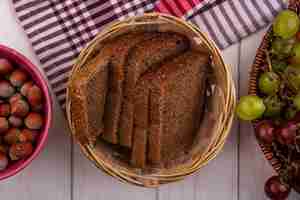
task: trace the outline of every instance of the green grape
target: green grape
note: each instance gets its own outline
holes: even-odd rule
[[[276,117],[280,115],[283,105],[284,105],[280,100],[277,95],[273,96],[268,96],[268,97],[264,99],[264,104],[266,107],[266,109],[264,113],[264,116],[269,117]]]
[[[278,59],[283,59],[288,57],[292,55],[292,51],[296,40],[294,37],[289,39],[284,39],[277,37],[272,41],[271,46],[271,54],[275,54]]]
[[[279,89],[280,83],[280,79],[278,75],[276,73],[272,72],[264,72],[259,78],[258,85],[261,92],[268,95],[275,94]]]
[[[298,15],[294,12],[290,10],[285,10],[281,12],[280,12],[275,19],[273,25],[273,30],[275,35],[281,37],[285,39],[293,37],[298,31],[299,29],[300,21]]]
[[[299,112],[300,109],[300,93],[296,95],[293,100],[293,103],[295,107]]]
[[[291,107],[288,107],[287,110],[285,110],[284,114],[285,118],[289,120],[290,119],[294,118],[297,112],[297,110]]]
[[[285,71],[284,74],[288,82],[288,86],[289,88],[297,91],[300,90],[300,69],[295,67],[289,66],[288,66]]]
[[[284,72],[287,67],[287,63],[285,61],[277,60],[273,60],[271,61],[272,63],[272,67],[273,71],[278,72]]]
[[[241,97],[239,102],[237,106],[237,110],[236,111],[239,118],[243,120],[253,120],[257,119],[262,116],[266,108],[261,98],[257,96],[249,95],[250,96],[245,96]]]
[[[297,67],[299,66],[300,62],[300,44],[299,42],[295,44],[292,51],[293,56],[290,60],[292,64],[293,65]]]

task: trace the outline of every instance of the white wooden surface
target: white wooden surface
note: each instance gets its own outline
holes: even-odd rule
[[[264,158],[254,138],[253,133],[249,124],[235,122],[230,135],[223,151],[218,157],[197,173],[180,182],[164,186],[158,189],[146,189],[121,183],[97,170],[80,152],[76,145],[72,145],[67,133],[68,129],[61,111],[56,103],[54,121],[47,146],[38,158],[27,168],[21,173],[14,177],[0,183],[0,199],[13,200],[92,200],[120,199],[127,200],[141,199],[146,200],[214,200],[220,199],[225,200],[259,200],[266,199],[263,192],[263,186],[266,179],[274,173]],[[239,95],[246,94],[247,90],[248,72],[264,31],[263,30],[237,44],[223,51],[226,62],[231,66]],[[27,56],[38,66],[40,65],[16,20],[8,0],[0,0],[0,42],[18,50]],[[300,195],[292,193],[290,200],[300,199]]]

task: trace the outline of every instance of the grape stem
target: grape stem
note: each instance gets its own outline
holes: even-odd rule
[[[264,52],[266,53],[266,55],[268,66],[269,71],[272,72],[273,71],[272,66],[271,60],[269,54],[269,52],[268,51]]]

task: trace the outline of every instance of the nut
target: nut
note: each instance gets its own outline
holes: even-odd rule
[[[4,98],[8,98],[12,96],[15,92],[15,90],[13,86],[7,81],[3,80],[1,80],[0,83],[0,97]]]
[[[0,147],[0,153],[2,153],[6,154],[8,151],[8,146],[7,146],[3,144],[1,144]]]
[[[23,142],[35,142],[39,134],[39,132],[37,131],[32,130],[28,129],[23,129],[20,134],[20,141]]]
[[[23,143],[17,143],[12,145],[9,150],[9,155],[12,161],[13,160],[18,160],[26,157],[30,155],[33,151],[33,147],[31,143],[30,142],[27,142]]]
[[[11,145],[19,142],[20,141],[19,138],[21,131],[17,128],[10,128],[7,132],[4,137],[4,140],[6,143]]]
[[[19,69],[17,69],[13,71],[9,79],[12,85],[16,87],[20,87],[24,84],[27,79],[27,74],[23,71]]]
[[[1,58],[0,59],[0,75],[6,75],[10,73],[14,69],[12,65],[7,59]]]
[[[33,105],[31,106],[31,110],[35,112],[42,112],[43,108],[43,104],[38,104],[40,105]]]
[[[8,160],[7,156],[3,153],[1,151],[0,156],[0,171],[6,169],[8,165]]]
[[[17,128],[22,126],[23,124],[23,119],[12,115],[12,117],[11,115],[8,119],[9,123],[12,127],[17,127]]]
[[[10,105],[6,103],[2,104],[0,104],[0,116],[2,117],[6,117],[10,115]]]
[[[14,101],[11,105],[11,114],[18,117],[25,117],[28,113],[30,108],[29,107],[28,103],[24,100],[18,100]]]
[[[6,118],[2,117],[0,117],[0,135],[4,134],[9,128],[9,124]]]
[[[43,118],[41,114],[33,112],[29,113],[27,117],[25,119],[25,126],[30,129],[37,130],[41,129],[43,124]]]
[[[40,105],[42,102],[42,92],[40,88],[38,86],[34,85],[28,89],[28,92],[26,96],[30,105]]]
[[[29,89],[34,85],[32,81],[28,81],[30,82],[27,82],[21,87],[20,92],[23,96],[27,96],[28,92]]]
[[[23,99],[23,96],[19,93],[15,93],[14,95],[10,97],[9,102],[11,105],[14,101],[18,100]]]

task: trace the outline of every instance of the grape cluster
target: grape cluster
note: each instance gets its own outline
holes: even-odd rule
[[[283,163],[283,168],[278,176],[271,177],[266,183],[265,187],[265,191],[268,197],[273,200],[286,200],[290,191],[291,180],[295,177],[299,177],[299,170],[292,169],[298,161],[300,157],[300,121],[300,28],[300,20],[296,12],[288,10],[283,10],[276,18],[273,24],[269,48],[265,54],[266,56],[265,65],[261,67],[262,71],[259,75],[257,80],[258,94],[241,97],[237,107],[237,114],[241,120],[257,120],[255,131],[256,136],[260,142],[274,149],[275,154]]]

